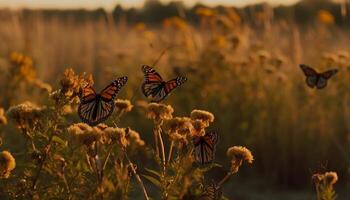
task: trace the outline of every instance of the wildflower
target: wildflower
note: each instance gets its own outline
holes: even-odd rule
[[[104,129],[104,134],[106,141],[107,142],[111,144],[113,143],[117,143],[123,148],[125,148],[127,146],[128,142],[126,139],[126,136],[125,129],[121,128],[108,127]]]
[[[115,105],[119,112],[130,112],[132,110],[133,106],[130,102],[131,101],[127,100],[126,100],[119,99],[115,100]]]
[[[87,124],[83,123],[76,123],[78,124],[74,124],[68,127],[68,133],[72,134],[75,139],[81,144],[83,145],[90,146],[95,142],[100,141],[101,138],[103,133],[100,128],[96,127],[92,127]]]
[[[324,175],[324,179],[326,183],[326,184],[330,185],[334,185],[337,181],[338,179],[337,173],[335,172],[326,172]]]
[[[322,174],[317,173],[312,175],[312,180],[316,185],[321,183],[324,179],[324,175]]]
[[[154,103],[150,103],[147,108],[147,117],[156,121],[164,120],[166,119],[170,119],[172,118],[172,114],[174,111],[174,109],[169,105]]]
[[[12,156],[10,152],[6,151],[2,151],[0,154],[0,178],[8,178],[12,170],[15,168],[16,164],[14,157]]]
[[[26,125],[31,124],[35,124],[41,116],[42,112],[44,109],[40,107],[39,107],[32,103],[27,101],[21,104],[14,106],[10,107],[7,112],[7,115],[11,118],[16,121],[17,125],[21,128],[24,128]]]
[[[189,118],[185,117],[179,118],[181,117],[176,117],[165,121],[163,125],[164,130],[170,133],[178,133],[179,129],[180,130],[184,131],[190,129],[192,126]]]
[[[175,30],[179,30],[184,31],[184,32],[188,30],[188,26],[186,22],[186,21],[179,17],[175,16],[176,17],[171,17],[164,20],[163,22],[163,26],[166,28],[174,28]]]
[[[210,125],[207,123],[202,121],[202,120],[196,119],[198,120],[193,120],[191,121],[193,129],[191,131],[191,135],[192,137],[199,136],[203,136],[205,133],[205,128],[206,128]]]
[[[74,73],[73,69],[69,68],[64,71],[64,75],[61,78],[60,82],[61,88],[61,92],[67,96],[70,96],[74,94],[72,93],[78,93],[80,89],[79,76]]]
[[[139,133],[131,129],[128,129],[128,132],[127,137],[129,145],[134,146],[136,146],[141,147],[145,145],[145,143],[140,137]]]
[[[173,133],[169,135],[169,139],[174,142],[174,143],[177,148],[181,148],[182,146],[187,144],[188,142],[185,135],[181,135],[177,133]]]
[[[237,173],[239,169],[239,168],[242,164],[244,160],[245,161],[251,164],[253,161],[254,160],[253,155],[252,155],[250,150],[245,147],[239,146],[232,146],[234,147],[230,147],[227,151],[227,156],[232,158],[231,163],[231,173]]]
[[[209,123],[214,121],[214,115],[211,113],[207,111],[201,110],[193,110],[190,115],[192,120],[200,120],[208,124],[209,124]]]
[[[0,108],[0,125],[6,125],[7,123],[7,119],[5,115],[4,110],[3,108]]]

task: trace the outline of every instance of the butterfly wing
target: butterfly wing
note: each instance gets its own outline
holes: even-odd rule
[[[143,72],[144,72],[145,77],[145,81],[142,85],[142,91],[145,96],[151,99],[152,102],[159,102],[166,98],[173,89],[184,83],[187,79],[184,77],[178,77],[167,82],[163,81],[162,77],[151,67],[145,65],[141,67]]]
[[[113,101],[117,94],[121,89],[127,82],[128,81],[128,77],[124,76],[125,77],[121,77],[115,80],[105,88],[104,88],[100,94],[101,97],[104,102],[108,102]]]
[[[80,101],[84,103],[89,102],[94,101],[96,97],[96,93],[94,89],[93,89],[91,85],[88,85],[84,87],[80,92]]]
[[[306,77],[306,83],[310,88],[314,88],[317,84],[319,75],[315,70],[308,66],[303,64],[301,64],[300,67],[304,73]]]
[[[114,81],[104,89],[102,91],[99,95],[95,95],[95,98],[88,101],[81,101],[81,102],[78,108],[78,114],[82,121],[92,126],[94,126],[104,121],[113,113],[114,107],[114,103],[113,101],[116,95],[125,84],[127,81],[127,77],[122,77],[120,78],[119,78]]]
[[[339,71],[336,69],[331,69],[333,70],[329,70],[320,74],[319,73],[319,78],[318,78],[316,86],[318,89],[322,89],[326,87],[327,85],[327,83],[328,79],[329,79],[337,73]]]
[[[200,165],[204,165],[210,163],[214,160],[215,155],[216,145],[218,141],[218,134],[215,132],[209,132],[204,136],[200,136],[193,139],[194,149],[194,155],[196,162],[202,164]]]

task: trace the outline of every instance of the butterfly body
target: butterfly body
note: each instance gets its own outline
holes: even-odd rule
[[[143,93],[146,97],[151,99],[152,102],[159,102],[166,98],[170,93],[173,90],[187,81],[187,78],[181,76],[176,78],[169,81],[164,81],[160,75],[151,67],[146,65],[142,65],[142,70],[144,73],[145,80],[141,87]]]
[[[323,89],[324,88],[327,86],[327,81],[339,71],[337,69],[333,69],[320,73],[308,66],[303,64],[301,64],[300,67],[304,73],[306,77],[306,84],[311,88]]]
[[[209,132],[204,135],[205,136],[200,136],[196,137],[193,139],[194,151],[194,155],[196,162],[202,165],[204,165],[210,163],[214,160],[216,148],[216,145],[218,141],[218,134],[215,132]]]
[[[120,90],[126,83],[128,79],[127,77],[122,77],[115,80],[104,89],[103,89],[101,93],[97,94],[93,88],[89,85],[83,88],[80,95],[80,99],[81,103],[79,105],[78,110],[78,114],[82,121],[92,126],[94,126],[104,121],[113,113],[114,109],[114,100],[117,94]]]

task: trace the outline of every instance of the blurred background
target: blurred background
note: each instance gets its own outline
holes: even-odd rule
[[[253,165],[245,167],[224,189],[225,195],[233,199],[311,199],[313,190],[311,178],[312,173],[332,170],[338,173],[340,182],[335,186],[339,199],[349,199],[350,168],[350,101],[349,97],[350,81],[350,2],[325,0],[273,0],[267,1],[247,0],[161,1],[155,0],[105,1],[81,0],[70,1],[66,0],[0,0],[0,95],[0,103],[5,109],[29,99],[39,104],[48,101],[37,89],[26,84],[20,85],[14,92],[6,80],[10,73],[11,52],[23,53],[33,59],[33,68],[23,72],[24,78],[31,75],[57,88],[59,79],[64,70],[69,67],[79,72],[93,73],[96,90],[101,89],[117,76],[127,75],[130,81],[118,97],[129,99],[137,106],[145,100],[140,91],[143,75],[139,67],[144,64],[153,66],[167,79],[180,75],[187,75],[188,81],[163,102],[174,106],[176,116],[188,116],[192,109],[203,109],[214,113],[216,118],[212,128],[218,130],[220,134],[216,161],[226,167],[229,161],[225,154],[227,147],[241,144],[252,150],[255,160]],[[325,90],[314,90],[306,87],[304,75],[299,67],[299,63],[305,63],[320,71],[336,67],[340,72],[330,80]],[[144,113],[137,108],[122,119],[121,124],[136,129],[146,141],[152,142],[152,123],[144,117]],[[224,174],[223,169],[218,169],[211,175],[219,180]],[[74,122],[80,121],[74,112],[70,119]],[[5,144],[11,146],[16,145],[16,138],[12,144]]]

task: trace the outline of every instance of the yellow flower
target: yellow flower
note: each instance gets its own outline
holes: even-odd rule
[[[79,76],[74,73],[73,69],[69,68],[64,71],[64,75],[61,78],[60,82],[61,88],[61,92],[65,94],[67,93],[70,94],[74,93],[78,93],[80,89]]]
[[[170,134],[169,135],[169,139],[174,142],[175,146],[175,147],[180,148],[185,145],[187,145],[188,141],[186,137],[186,136],[176,133],[172,133]]]
[[[171,17],[164,20],[163,23],[163,27],[168,28],[173,28],[177,30],[186,31],[188,30],[188,25],[186,21],[179,17],[175,16],[176,17]]]
[[[174,109],[169,105],[154,103],[150,103],[147,108],[147,117],[156,121],[170,119],[172,118],[172,114],[174,111]]]
[[[239,146],[232,146],[234,147],[230,147],[227,151],[227,156],[231,158],[231,167],[230,169],[231,173],[237,173],[239,169],[239,168],[242,164],[244,160],[245,161],[251,164],[252,163],[254,159],[252,153],[251,155],[251,151],[245,147]]]
[[[318,20],[322,23],[326,25],[329,25],[334,24],[335,20],[333,15],[330,12],[326,10],[320,10],[317,15]]]
[[[327,184],[331,186],[335,184],[338,180],[338,176],[336,172],[326,172],[324,175],[324,179],[326,183]]]
[[[128,128],[127,134],[127,138],[129,143],[129,145],[134,146],[141,147],[145,145],[145,143],[140,137],[139,133],[133,130]]]
[[[164,121],[163,126],[164,130],[170,133],[178,133],[179,129],[180,130],[184,131],[192,128],[192,126],[189,118],[185,117],[179,118],[181,117],[177,117]]]
[[[126,138],[126,136],[125,129],[121,128],[108,127],[104,129],[104,135],[108,143],[117,143],[123,148],[125,148],[127,146],[128,142]]]
[[[126,100],[119,99],[115,100],[115,105],[119,112],[130,112],[132,110],[133,106],[130,102],[131,101],[127,100]]]
[[[10,107],[7,112],[7,115],[12,119],[16,121],[17,125],[21,128],[30,123],[36,123],[37,121],[41,116],[44,109],[43,107],[39,107],[32,103],[27,101],[21,104],[14,106]]]
[[[6,125],[7,123],[7,119],[5,115],[4,109],[2,108],[0,108],[0,125]]]
[[[209,123],[214,121],[214,115],[211,113],[207,111],[201,110],[193,110],[190,115],[192,120],[200,120],[208,124],[209,124]]]
[[[8,178],[12,170],[15,168],[16,164],[14,157],[12,156],[10,152],[6,151],[2,151],[0,154],[0,178]]]
[[[95,142],[100,141],[103,135],[103,133],[100,128],[101,127],[92,127],[87,124],[83,123],[76,123],[78,124],[74,124],[68,127],[68,133],[72,134],[76,141],[83,145],[90,146]]]
[[[205,133],[205,127],[206,129],[209,125],[210,124],[202,121],[203,120],[196,119],[191,121],[193,129],[191,131],[191,136],[194,137],[203,136]]]

